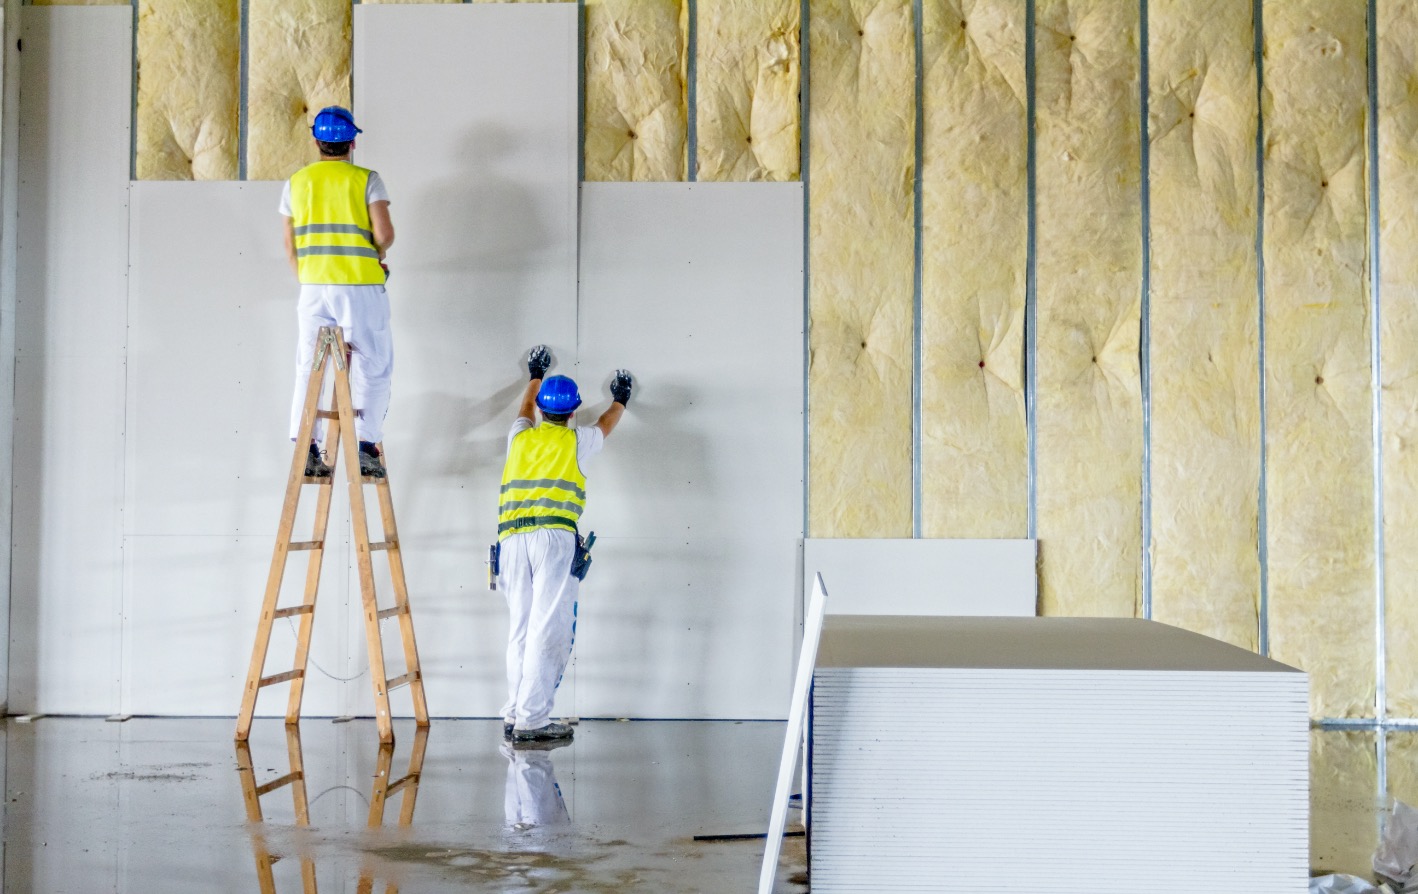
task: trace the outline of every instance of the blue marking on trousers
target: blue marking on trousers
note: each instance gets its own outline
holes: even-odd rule
[[[571,627],[571,641],[568,650],[568,662],[571,652],[574,648],[576,630],[579,605],[579,601],[573,601],[573,619]],[[558,690],[564,676],[564,670],[559,676],[553,691]]]

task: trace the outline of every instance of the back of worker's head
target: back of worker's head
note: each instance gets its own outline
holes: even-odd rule
[[[322,109],[315,117],[311,131],[323,157],[338,157],[347,155],[355,138],[362,130],[355,125],[354,118],[350,111],[340,106],[329,106]]]
[[[567,376],[555,375],[544,379],[536,398],[536,403],[545,420],[556,423],[566,423],[574,411],[582,402],[576,383]]]

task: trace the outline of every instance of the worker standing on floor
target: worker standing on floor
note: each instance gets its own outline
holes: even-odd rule
[[[311,131],[321,159],[297,171],[286,184],[281,198],[286,254],[301,284],[297,313],[299,329],[296,360],[296,377],[290,427],[292,440],[298,435],[318,330],[325,326],[340,326],[352,354],[349,373],[352,403],[355,409],[361,475],[382,478],[385,473],[378,449],[389,399],[393,354],[384,259],[394,240],[387,190],[378,173],[350,163],[358,128],[350,111],[333,105],[316,114]],[[323,462],[317,441],[324,426],[317,424],[306,465],[306,476],[327,477],[332,469]]]
[[[632,392],[632,377],[624,370],[617,370],[610,388],[614,401],[593,425],[572,428],[572,415],[582,402],[575,381],[561,375],[544,378],[552,357],[544,345],[531,349],[527,362],[530,378],[508,437],[508,453],[501,482],[497,552],[498,582],[508,603],[510,618],[507,654],[508,700],[503,709],[504,736],[518,743],[571,738],[571,727],[550,720],[556,688],[571,654],[578,587],[589,560],[588,546],[579,537],[578,524],[586,503],[586,481],[583,470],[621,419]],[[543,422],[536,424],[534,410],[540,410]]]

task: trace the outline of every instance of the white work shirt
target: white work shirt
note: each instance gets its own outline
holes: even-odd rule
[[[587,461],[603,450],[604,435],[598,425],[587,425],[574,428],[577,438],[577,460],[584,476]],[[508,439],[508,448],[511,448],[512,439],[518,434],[534,427],[534,422],[526,417],[519,416],[513,422]]]
[[[390,201],[386,186],[377,172],[371,170],[366,189],[366,204],[370,205],[378,201]],[[291,205],[291,188],[290,183],[288,179],[284,185],[279,208],[280,214],[287,217],[293,217],[293,211]]]

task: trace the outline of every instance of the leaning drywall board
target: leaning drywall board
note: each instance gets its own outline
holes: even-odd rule
[[[597,561],[582,592],[577,638],[578,712],[583,716],[782,718],[787,710],[796,587],[797,541],[802,533],[802,192],[799,184],[587,184],[583,187],[579,377],[591,419],[607,405],[611,370],[628,367],[641,382],[624,419],[589,472],[585,528],[598,531]]]
[[[486,588],[483,558],[495,535],[497,496],[509,428],[526,378],[524,352],[535,343],[549,343],[564,372],[574,362],[576,313],[577,9],[569,3],[357,7],[355,13],[354,111],[362,129],[355,161],[378,170],[388,186],[397,240],[388,257],[396,358],[385,442],[430,711],[436,715],[494,715],[505,700],[505,602]],[[575,677],[567,678],[557,711],[569,714]],[[361,714],[373,709],[367,681],[358,690]],[[407,711],[407,697],[395,692],[395,712]]]
[[[10,708],[14,711],[106,713],[117,709],[118,687],[123,431],[122,393],[131,91],[131,8],[112,9],[22,8],[21,80],[28,85],[20,99],[19,229],[13,551]]]
[[[954,616],[1035,616],[1037,599],[1037,541],[1022,539],[808,539],[804,541],[802,586],[809,586],[815,574],[821,573],[832,597],[828,604],[828,614]]]

